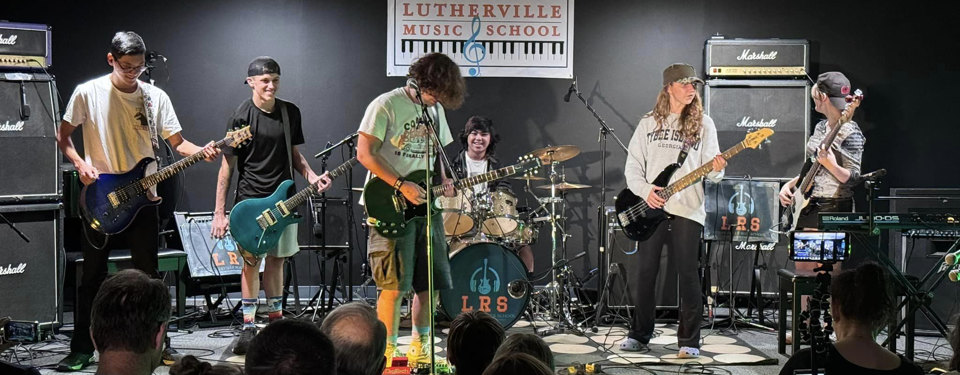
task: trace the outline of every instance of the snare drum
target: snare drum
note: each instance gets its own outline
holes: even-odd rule
[[[481,227],[481,231],[486,234],[497,238],[504,237],[515,230],[518,225],[518,213],[516,207],[517,200],[515,195],[506,188],[500,187],[495,191],[490,193],[489,198],[490,206],[482,223]]]
[[[450,268],[453,281],[453,289],[440,291],[440,307],[447,316],[454,318],[462,312],[477,310],[486,312],[499,321],[505,330],[509,328],[522,316],[530,296],[529,284],[526,278],[526,268],[517,256],[502,246],[492,243],[477,243],[469,246],[455,255],[450,260]]]
[[[454,197],[441,196],[436,199],[438,204],[442,209],[442,215],[445,234],[448,236],[462,236],[470,232],[474,229],[475,223],[473,217],[473,205],[470,198],[467,193],[467,188],[459,191]]]

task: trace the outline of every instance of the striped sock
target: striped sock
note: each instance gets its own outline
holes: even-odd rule
[[[272,297],[267,297],[267,306],[268,318],[270,322],[272,322],[283,318],[282,303],[282,296],[276,296]]]
[[[248,299],[244,297],[241,301],[243,317],[243,328],[251,328],[255,327],[255,317],[257,306],[258,298],[252,298]]]

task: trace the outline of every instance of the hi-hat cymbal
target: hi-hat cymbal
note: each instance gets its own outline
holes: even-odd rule
[[[556,189],[562,191],[578,189],[590,188],[590,185],[578,184],[569,183],[565,182],[562,182],[554,185],[545,185],[537,186],[538,189],[550,190],[552,186],[556,187]]]
[[[568,160],[578,155],[580,151],[579,147],[572,145],[562,145],[560,146],[550,146],[532,151],[530,154],[543,160],[548,163],[553,162],[560,162]]]
[[[523,176],[518,176],[512,177],[512,179],[521,180],[533,181],[542,180],[546,180],[546,178],[533,175],[521,175]]]

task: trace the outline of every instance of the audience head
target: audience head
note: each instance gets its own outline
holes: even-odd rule
[[[250,343],[245,360],[245,370],[248,375],[326,375],[335,373],[335,361],[333,345],[323,332],[314,323],[292,319],[285,319],[271,323],[259,332]]]
[[[552,375],[553,371],[547,367],[544,363],[530,354],[515,352],[504,354],[506,355],[496,357],[492,363],[483,371],[482,375],[515,375],[519,374],[528,375]]]
[[[153,279],[141,271],[134,269],[127,269],[119,272],[105,281],[97,293],[92,304],[91,315],[90,334],[98,351],[103,352],[125,352],[154,357],[158,365],[167,321],[170,317],[171,307],[169,292],[161,280]]]
[[[320,329],[326,334],[334,345],[337,362],[337,375],[377,375],[383,372],[386,361],[384,354],[386,347],[386,327],[378,318],[374,309],[362,302],[351,302],[340,306],[333,310],[324,320]]]
[[[169,372],[172,375],[243,375],[243,371],[238,367],[232,364],[220,365],[212,365],[209,363],[201,361],[192,355],[187,355],[170,367]]]
[[[495,357],[499,357],[507,354],[516,352],[529,354],[546,364],[552,370],[554,367],[554,359],[552,351],[544,340],[540,336],[529,333],[516,333],[507,336],[497,351]]]
[[[948,367],[948,371],[960,371],[960,316],[954,316],[954,329],[950,333],[949,338],[949,342],[953,350],[953,355],[949,362]]]
[[[865,263],[854,269],[842,271],[833,276],[830,288],[831,297],[831,311],[838,328],[842,325],[849,326],[853,324],[858,324],[875,331],[886,323],[887,319],[893,308],[893,301],[884,270],[875,263]]]
[[[456,369],[457,375],[466,375],[481,374],[490,363],[505,337],[504,329],[499,322],[486,312],[480,311],[463,312],[453,320],[449,329],[447,355],[449,361]]]

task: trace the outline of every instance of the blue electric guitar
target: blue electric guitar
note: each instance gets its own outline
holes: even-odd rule
[[[229,225],[231,234],[237,243],[243,250],[257,256],[262,256],[277,246],[281,235],[289,224],[297,223],[300,219],[294,215],[296,207],[307,201],[310,196],[317,193],[317,188],[315,184],[311,184],[297,193],[288,197],[290,187],[295,183],[291,180],[284,180],[279,186],[274,193],[267,197],[244,200],[234,206],[229,216]],[[352,158],[328,173],[331,180],[342,175],[351,169],[357,162],[357,158]]]
[[[103,173],[92,183],[83,187],[80,194],[80,207],[85,222],[94,230],[109,235],[119,233],[127,228],[143,207],[160,205],[161,198],[153,194],[150,189],[162,181],[173,176],[199,161],[204,159],[203,152],[199,152],[167,166],[152,174],[146,175],[147,166],[155,162],[154,158],[143,158],[129,171],[119,174],[111,174]],[[252,137],[249,126],[227,132],[226,137],[215,143],[216,148],[228,145],[235,148]]]

